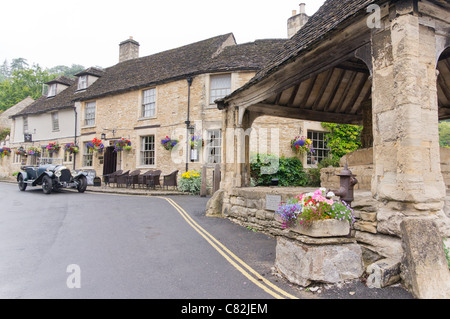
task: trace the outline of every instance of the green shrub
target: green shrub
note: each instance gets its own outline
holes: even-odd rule
[[[279,186],[287,187],[288,186],[305,186],[308,180],[301,161],[296,157],[289,158],[281,157],[280,158],[275,155],[267,154],[257,154],[251,156],[251,177],[256,187],[257,186],[270,186],[273,179],[279,179]]]
[[[190,171],[183,174],[179,182],[178,188],[183,192],[187,192],[196,195],[200,194],[201,186],[201,175],[199,172],[195,171]]]
[[[450,247],[447,247],[446,245],[446,241],[444,241],[444,248],[447,260],[448,266],[449,270],[450,268]]]

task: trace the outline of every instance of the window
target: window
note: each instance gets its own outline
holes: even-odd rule
[[[52,130],[55,131],[59,131],[59,116],[58,112],[53,112],[52,114],[51,112],[52,120]]]
[[[57,84],[55,83],[50,85],[49,84],[48,93],[47,97],[52,97],[56,95]]]
[[[93,149],[89,148],[88,145],[89,142],[85,142],[83,145],[83,166],[86,167],[92,167],[93,165]]]
[[[315,152],[314,154],[310,154],[308,155],[307,164],[313,165],[316,164],[320,163],[324,158],[328,158],[329,156],[329,151],[330,151],[327,145],[325,135],[327,133],[323,132],[309,131],[307,135],[308,139],[312,141]]]
[[[73,157],[72,153],[65,151],[64,154],[64,162],[69,163],[73,162]]]
[[[155,165],[155,136],[153,135],[149,135],[151,136],[147,136],[141,137],[141,159],[140,164],[144,166],[148,166]]]
[[[78,82],[78,90],[82,90],[87,88],[88,81],[88,77],[87,75],[83,75],[79,77]]]
[[[231,92],[231,74],[227,74],[223,75],[217,75],[211,76],[210,87],[210,104],[214,104],[214,101],[218,99],[222,98],[230,94]]]
[[[151,89],[143,91],[143,98],[142,113],[142,117],[145,118],[154,117],[156,114],[156,90],[154,89]]]
[[[210,164],[220,164],[221,162],[221,149],[222,145],[221,136],[221,130],[211,130],[209,131],[208,132],[208,137],[206,150],[207,154],[207,163]]]
[[[85,126],[91,126],[95,125],[95,121],[96,103],[94,102],[90,102],[85,104]]]
[[[23,119],[23,133],[26,134],[29,132],[28,120],[28,116],[24,116]]]

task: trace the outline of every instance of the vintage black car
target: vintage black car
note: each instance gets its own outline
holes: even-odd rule
[[[87,179],[87,173],[79,171],[71,170],[62,165],[50,164],[44,164],[46,165],[32,166],[24,166],[17,176],[17,180],[20,191],[25,191],[28,186],[42,186],[43,191],[45,194],[49,194],[53,191],[58,191],[64,188],[75,188],[81,193],[85,192],[88,184]]]

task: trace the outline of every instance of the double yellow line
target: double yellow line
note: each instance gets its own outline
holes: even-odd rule
[[[252,282],[269,294],[277,299],[298,299],[298,298],[284,291],[263,277],[230,251],[210,234],[200,226],[189,216],[185,210],[174,201],[172,199],[164,197],[158,197],[165,200],[174,207],[192,228],[198,233],[217,251],[234,267]]]

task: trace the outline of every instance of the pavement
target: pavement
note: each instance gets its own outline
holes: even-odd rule
[[[260,233],[250,236],[253,230],[247,229],[239,229],[237,233],[235,228],[244,228],[236,225],[226,219],[206,217],[205,212],[206,204],[209,198],[203,198],[199,196],[194,196],[171,189],[141,189],[108,187],[104,186],[98,187],[89,186],[86,192],[93,193],[101,193],[114,194],[126,196],[134,195],[147,196],[162,196],[172,198],[185,210],[191,215],[202,221],[204,228],[214,231],[215,236],[229,248],[238,255],[245,256],[247,262],[261,275],[276,281],[280,285],[286,287],[295,292],[302,299],[415,299],[400,283],[383,289],[370,289],[364,284],[364,279],[350,281],[337,285],[330,285],[318,283],[307,288],[303,288],[290,283],[276,273],[273,267],[275,259],[275,255],[276,239]],[[245,236],[245,245],[242,245],[242,240],[235,234],[243,232],[242,236]]]

